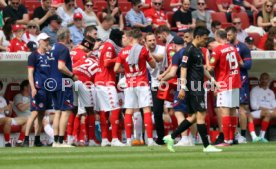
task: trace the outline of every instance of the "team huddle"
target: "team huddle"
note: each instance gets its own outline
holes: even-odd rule
[[[212,91],[216,97],[216,107],[220,118],[219,122],[221,133],[218,138],[218,146],[227,146],[235,143],[235,135],[238,122],[237,111],[242,103],[245,114],[249,111],[248,72],[252,63],[249,49],[234,38],[235,30],[232,26],[225,30],[216,30],[215,39],[208,37],[209,33],[208,29],[199,26],[192,31],[187,31],[190,35],[186,39],[177,35],[173,36],[167,26],[160,26],[155,30],[155,34],[150,33],[143,35],[141,31],[135,29],[123,32],[116,29],[112,30],[109,39],[103,43],[96,52],[94,48],[97,42],[95,38],[85,37],[82,42],[70,51],[68,45],[70,41],[70,31],[65,28],[60,29],[57,34],[58,42],[48,51],[49,36],[42,32],[38,37],[39,48],[28,57],[28,77],[31,89],[31,117],[28,119],[23,146],[29,146],[29,135],[32,124],[37,117],[40,128],[46,110],[51,109],[55,110],[52,127],[53,147],[72,147],[77,144],[83,145],[88,141],[90,146],[98,146],[95,131],[95,123],[97,116],[100,122],[101,136],[101,146],[133,146],[133,137],[137,134],[135,118],[137,112],[142,111],[145,131],[147,137],[145,141],[148,146],[156,146],[166,144],[168,149],[173,152],[175,146],[185,144],[188,129],[195,126],[201,138],[204,152],[220,152],[221,150],[210,144],[208,136],[208,129],[205,123],[207,104],[207,94],[206,83],[213,86]],[[173,101],[165,101],[158,96],[161,84],[174,80],[178,82],[178,89],[174,94]],[[167,133],[164,111],[176,124],[171,134]],[[251,126],[250,133],[254,141],[265,141],[263,136],[257,137],[254,130],[253,118],[251,114],[249,122]],[[122,143],[120,124],[123,116],[126,143]],[[156,45],[156,37],[166,42],[166,46]],[[76,122],[80,124],[78,133],[75,128]],[[155,127],[157,137],[155,140],[153,132]],[[177,137],[182,138],[174,145]],[[109,136],[109,130],[111,126],[111,140]]]

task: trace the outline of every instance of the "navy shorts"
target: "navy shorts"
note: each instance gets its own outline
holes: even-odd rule
[[[240,93],[239,91],[240,95],[240,104],[244,105],[248,105],[249,103],[249,83],[248,79],[244,79],[243,81],[242,79],[242,87],[240,89]]]
[[[203,93],[203,95],[201,94],[202,95],[196,94],[191,94],[191,92],[186,92],[186,102],[187,106],[188,114],[193,114],[199,112],[204,112],[206,111],[205,102],[205,98]]]
[[[55,91],[51,92],[52,99],[53,101],[55,111],[56,110],[64,111],[68,110],[72,110],[74,108],[73,103],[73,89],[68,87],[66,87],[64,91],[60,90],[59,91]]]
[[[173,108],[175,111],[184,112],[182,113],[187,113],[186,98],[184,98],[184,100],[179,99],[178,97],[179,91],[176,91],[174,97]]]
[[[34,111],[44,111],[49,109],[53,109],[52,104],[52,100],[51,95],[48,91],[41,89],[37,89],[37,93],[33,99],[31,96],[31,109],[29,110]]]

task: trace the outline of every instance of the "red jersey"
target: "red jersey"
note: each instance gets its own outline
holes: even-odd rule
[[[99,52],[99,71],[96,75],[95,80],[99,85],[106,86],[115,86],[116,84],[116,74],[114,71],[114,67],[115,63],[110,66],[106,67],[104,64],[105,61],[110,60],[116,58],[116,52],[114,47],[110,42],[106,42],[100,47]]]
[[[73,67],[74,67],[74,63],[75,64],[79,61],[87,58],[87,53],[82,50],[81,48],[77,47],[75,47],[70,53],[71,58]]]
[[[83,59],[79,61],[73,65],[73,73],[78,76],[78,79],[84,83],[91,82],[93,82],[94,84],[95,75],[98,71],[99,67],[98,66],[98,61],[96,57],[93,57],[89,58]]]
[[[17,39],[16,37],[14,38],[10,41],[10,44],[7,50],[10,52],[15,52],[24,51],[26,52],[30,50],[28,49],[26,44],[22,39],[22,41]]]
[[[268,34],[266,33],[261,39],[258,45],[258,48],[264,50],[266,50],[265,43],[268,38]]]
[[[138,64],[134,65],[129,65],[127,61],[126,60],[129,55],[132,46],[128,46],[121,50],[119,54],[116,62],[119,63],[120,63],[124,66],[125,72],[126,82],[128,87],[147,86],[149,86],[149,82],[147,72],[146,62],[150,62],[152,59],[149,55],[149,54],[148,50],[144,47],[143,47],[139,56],[139,59]]]
[[[170,65],[172,63],[172,59],[175,53],[175,51],[173,47],[173,44],[171,43],[167,45],[166,48],[166,53],[168,61],[168,65]]]
[[[162,25],[166,25],[167,21],[167,18],[164,11],[163,10],[157,11],[153,8],[151,8],[147,10],[144,13],[145,17],[149,20],[152,20],[152,23],[158,25],[158,26]]]
[[[240,70],[239,62],[242,60],[237,50],[232,46],[228,44],[224,44],[217,47],[213,50],[212,57],[210,61],[210,65],[214,67],[215,67],[215,73],[216,81],[221,83],[221,91],[226,90],[232,89],[236,89],[241,87]]]

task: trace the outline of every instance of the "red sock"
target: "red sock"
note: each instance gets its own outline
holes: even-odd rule
[[[234,140],[234,137],[236,130],[238,119],[236,116],[232,116],[231,119],[231,123],[230,136],[230,140]]]
[[[118,138],[117,132],[118,133],[119,117],[120,113],[120,109],[115,109],[117,110],[113,110],[111,113],[111,119],[110,119],[112,127],[112,139],[117,138]]]
[[[178,126],[178,123],[175,115],[172,115],[170,116],[172,124],[172,128],[173,132]]]
[[[252,133],[250,132],[255,132],[255,128],[253,120],[252,122],[249,122],[248,125],[249,132]]]
[[[23,131],[22,130],[18,138],[18,141],[23,141],[25,137],[25,132]]]
[[[102,139],[107,139],[108,137],[108,124],[107,115],[106,117],[107,112],[101,111],[100,112],[100,123],[102,135]]]
[[[10,140],[10,134],[8,133],[9,134],[5,133],[4,136],[4,138],[5,142],[9,142]]]
[[[74,120],[73,129],[73,133],[72,133],[76,140],[79,140],[79,135],[80,121],[79,116],[76,116]]]
[[[144,114],[144,118],[145,128],[147,133],[147,137],[149,138],[153,138],[153,128],[152,117],[152,113],[150,112],[145,112]]]
[[[76,115],[72,113],[71,113],[68,120],[67,129],[67,133],[68,135],[72,135],[73,133],[74,120]]]
[[[95,133],[95,114],[89,114],[86,119],[87,119],[86,122],[87,132],[89,141],[90,140],[96,140]]]
[[[229,136],[230,132],[231,118],[229,116],[226,116],[222,117],[222,128],[224,136],[224,140],[229,141],[230,139],[230,134]]]
[[[122,141],[122,133],[123,127],[124,123],[123,125],[123,120],[119,120],[118,130],[117,135],[119,140]]]
[[[266,131],[269,125],[269,122],[262,120],[261,129],[261,131]]]
[[[168,135],[170,129],[171,123],[165,122],[164,123],[164,130],[165,128],[164,132],[166,132],[163,134]]]
[[[129,139],[131,138],[132,130],[133,121],[132,120],[132,115],[130,114],[125,114],[125,121],[124,119],[126,134],[126,138]]]
[[[85,123],[81,123],[80,126],[79,136],[79,140],[86,141],[86,124]]]

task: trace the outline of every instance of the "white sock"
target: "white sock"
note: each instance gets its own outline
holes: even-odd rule
[[[148,144],[153,142],[153,138],[148,138]]]
[[[252,131],[251,133],[250,131],[250,134],[252,138],[253,139],[257,138],[257,136],[255,132],[256,131]]]
[[[49,139],[54,139],[54,132],[52,126],[49,124],[48,124],[44,126],[44,130],[46,134],[51,138]]]
[[[266,137],[265,136],[266,131],[261,131],[260,133],[260,137],[262,138]]]
[[[104,138],[103,140],[102,138],[102,142],[109,142],[107,138]]]
[[[188,141],[188,136],[182,136],[180,141]]]
[[[140,138],[142,135],[142,128],[143,130],[142,121],[142,117],[140,112],[135,112],[133,115],[133,120],[134,126],[133,124],[134,128],[134,139],[139,140],[140,140]]]

